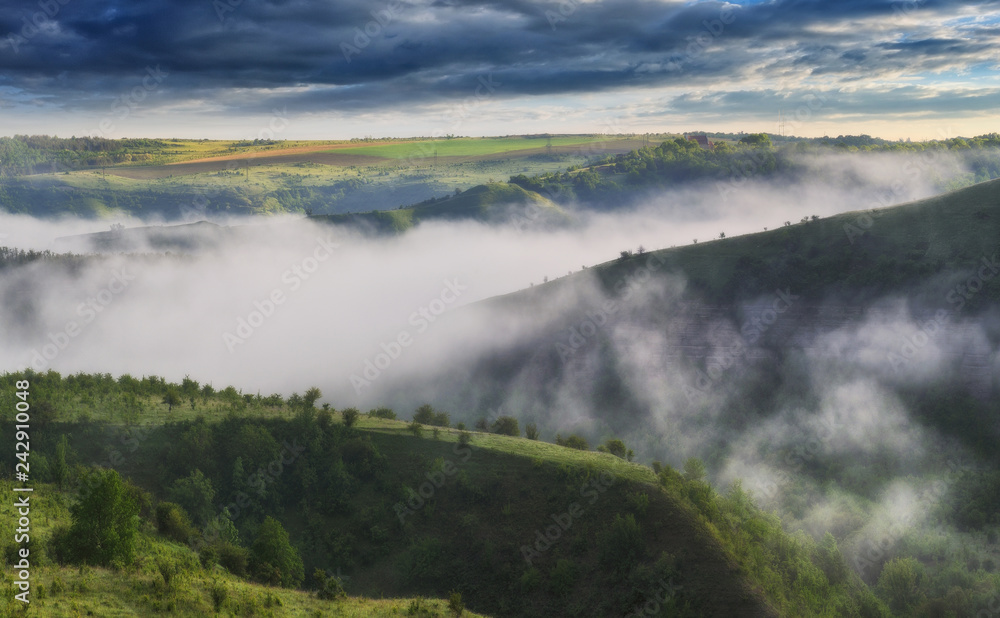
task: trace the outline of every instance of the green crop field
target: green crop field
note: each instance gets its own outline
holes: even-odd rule
[[[435,154],[442,157],[463,157],[491,155],[523,150],[544,150],[549,148],[577,147],[591,145],[599,148],[609,145],[622,146],[633,148],[639,145],[639,140],[620,137],[586,136],[562,136],[553,138],[539,137],[467,138],[429,140],[384,144],[338,149],[334,152],[342,154],[359,154],[397,159],[433,157]]]

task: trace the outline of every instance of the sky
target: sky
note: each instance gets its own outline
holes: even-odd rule
[[[0,0],[0,135],[35,134],[232,139],[346,139],[356,137],[713,131],[779,131],[779,114],[785,115],[784,133],[811,137],[864,133],[889,139],[935,139],[1000,131],[1000,60],[1000,2],[956,0],[782,0],[738,2],[647,0],[393,0],[324,2],[299,0]]]

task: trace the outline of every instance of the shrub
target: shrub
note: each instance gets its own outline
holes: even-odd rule
[[[345,426],[349,427],[353,427],[359,419],[360,413],[356,408],[348,408],[342,411],[342,415],[343,421]]]
[[[229,589],[225,584],[214,580],[209,590],[214,609],[216,613],[220,612],[224,605],[229,595]]]
[[[459,444],[463,446],[467,446],[471,441],[472,436],[469,432],[465,431],[461,431],[459,434],[458,439]]]
[[[520,431],[517,419],[509,416],[500,416],[494,422],[492,426],[492,432],[501,435],[515,436],[516,437],[520,435]]]
[[[316,568],[313,574],[313,579],[317,586],[317,598],[325,600],[336,600],[346,598],[346,594],[341,582],[337,577],[329,576],[322,569]]]
[[[531,567],[522,574],[520,578],[520,584],[525,591],[531,591],[537,588],[541,581],[541,573],[537,568]]]
[[[537,440],[539,435],[537,427],[535,423],[529,423],[525,425],[525,437],[530,440]]]
[[[690,482],[699,481],[703,481],[706,475],[706,470],[704,465],[698,458],[692,457],[687,459],[684,465],[684,479]]]
[[[559,559],[556,564],[549,573],[549,586],[552,593],[559,595],[564,595],[571,591],[575,583],[577,576],[577,571],[576,566],[572,561],[565,559]]]
[[[408,430],[416,437],[420,437],[422,434],[422,425],[418,422],[414,420],[408,426]]]
[[[462,600],[462,596],[460,592],[454,591],[450,594],[448,608],[456,617],[462,616],[465,608]]]
[[[180,505],[170,502],[162,502],[157,505],[155,515],[157,529],[159,533],[177,542],[186,543],[194,532],[188,515]]]
[[[607,567],[625,571],[635,564],[642,555],[644,544],[640,527],[636,521],[633,514],[629,513],[624,517],[618,514],[611,526],[599,536],[601,562]]]
[[[157,559],[157,569],[163,580],[164,586],[166,589],[170,589],[173,580],[178,571],[177,565],[174,562],[164,558]]]
[[[199,555],[203,566],[207,568],[214,564],[218,564],[234,575],[241,577],[246,577],[250,559],[249,550],[243,547],[227,541],[221,540],[201,548]]]
[[[585,438],[577,434],[570,435],[568,438],[564,439],[559,435],[557,433],[556,442],[558,445],[579,450],[589,450],[589,445]]]
[[[627,449],[623,441],[616,438],[607,440],[604,445],[598,446],[598,451],[609,453],[617,457],[631,461],[633,454],[631,450]]]
[[[417,408],[413,416],[413,421],[418,423],[432,425],[435,418],[435,413],[432,407],[428,404],[424,404]]]
[[[396,420],[397,417],[395,413],[391,408],[381,407],[376,409],[371,410],[368,414],[374,418],[378,418],[390,420]]]

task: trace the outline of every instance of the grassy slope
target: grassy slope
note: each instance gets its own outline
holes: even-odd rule
[[[972,273],[984,257],[992,257],[1000,251],[1000,178],[916,202],[869,211],[854,211],[772,230],[651,252],[667,262],[661,273],[682,273],[693,290],[710,300],[724,302],[790,288],[792,293],[820,297],[831,294],[849,295],[890,292],[926,278],[934,272],[955,269]],[[597,274],[608,290],[648,256],[606,262],[589,269],[590,274]],[[544,299],[553,286],[570,284],[570,277],[564,277],[539,286],[509,294],[490,302],[518,303],[522,299]],[[973,301],[1000,298],[998,286],[987,286]],[[943,296],[932,300],[941,306],[948,306]]]
[[[403,232],[424,221],[468,219],[482,221],[498,220],[511,213],[505,209],[511,206],[522,205],[541,208],[545,216],[565,221],[569,219],[561,209],[546,198],[515,185],[494,183],[474,187],[460,194],[431,202],[426,202],[407,208],[388,211],[375,211],[355,214],[318,216],[315,220],[333,224],[366,227],[382,233]]]
[[[601,576],[600,538],[618,514],[633,512],[642,527],[645,548],[653,558],[664,552],[675,560],[682,597],[701,615],[775,615],[771,602],[782,608],[782,615],[821,615],[791,594],[788,583],[773,574],[762,580],[750,554],[731,555],[724,545],[727,531],[710,522],[687,498],[682,482],[655,475],[651,469],[601,453],[579,451],[536,441],[472,432],[473,457],[460,468],[479,487],[487,488],[487,496],[470,503],[462,484],[449,483],[434,495],[434,503],[410,516],[402,538],[386,548],[372,548],[377,561],[355,566],[348,590],[369,596],[405,598],[432,589],[448,591],[452,585],[463,591],[467,605],[488,613],[547,616],[575,613],[613,615],[628,609],[599,608],[610,591]],[[372,438],[405,485],[416,488],[423,480],[423,471],[433,459],[453,459],[459,432],[443,428],[435,438],[427,427],[421,439],[409,434],[403,422],[362,417],[357,428]],[[583,479],[592,479],[603,470],[617,478],[612,488],[571,528],[570,535],[535,562],[542,584],[526,589],[516,583],[530,570],[521,559],[519,547],[532,541],[534,531],[551,524],[547,515],[564,512],[572,500],[582,501],[576,491]],[[223,418],[234,409],[221,398],[196,396],[194,406],[185,403],[169,412],[154,397],[130,402],[127,407],[141,412],[129,421],[152,425],[203,416],[210,420]],[[95,570],[99,583],[86,588],[95,595],[109,586],[114,595],[100,602],[127,605],[119,596],[137,596],[142,603],[169,602],[173,595],[158,596],[157,577],[149,560],[121,583],[107,572]],[[82,396],[48,397],[64,420],[89,419],[120,424],[123,405],[114,394],[95,389]],[[435,569],[424,575],[423,591],[398,580],[397,569],[413,560],[415,548],[427,543],[441,543],[446,550]],[[383,514],[366,525],[392,517],[391,506],[395,498],[372,488],[359,496],[356,510]],[[111,425],[107,438],[77,445],[82,461],[102,461],[117,444],[112,435],[125,429]],[[571,589],[552,596],[554,571],[561,559],[570,559],[581,574]],[[193,576],[185,603],[197,605],[207,599],[208,574]],[[266,600],[267,591],[228,579],[233,599],[256,595],[260,604]],[[285,406],[271,408],[254,404],[239,413],[288,419],[293,412]],[[140,455],[157,441],[151,436],[135,455],[127,451],[123,470],[144,465]],[[283,607],[304,607],[315,600],[281,590]],[[188,551],[147,535],[144,553],[159,552],[164,545],[182,553]],[[356,534],[348,517],[329,521],[330,530]],[[294,537],[300,533],[294,513],[286,512],[286,525]],[[632,498],[645,493],[650,499],[648,508],[631,507]],[[69,585],[70,571],[62,568],[60,577]],[[77,436],[89,433],[79,428],[67,430]],[[53,569],[42,576],[44,583],[57,572]],[[142,477],[151,470],[131,470]]]
[[[451,616],[446,601],[435,599],[370,599],[355,597],[336,603],[319,599],[312,593],[259,585],[234,577],[223,570],[207,570],[200,567],[197,554],[186,546],[165,540],[146,526],[138,536],[136,564],[120,571],[103,568],[61,566],[48,560],[33,563],[31,574],[32,587],[30,613],[23,612],[23,604],[13,599],[14,591],[9,573],[5,573],[4,593],[0,599],[0,616],[30,615],[58,617],[98,616],[111,617],[147,616],[160,613],[173,616],[198,617],[215,614],[225,616],[327,616],[336,607],[336,615],[353,618],[414,615],[407,611],[415,602],[429,611],[421,616]],[[72,495],[51,484],[34,484],[35,491],[32,495],[32,527],[35,538],[45,538],[55,527],[69,525]],[[169,587],[165,586],[157,562],[167,560],[184,567],[186,572],[177,576]],[[219,586],[227,591],[221,614],[216,614],[211,591]],[[0,521],[8,522],[16,520],[12,501],[4,501],[0,506]],[[10,495],[13,483],[0,480],[0,490]],[[476,618],[483,614],[469,612],[464,615]]]

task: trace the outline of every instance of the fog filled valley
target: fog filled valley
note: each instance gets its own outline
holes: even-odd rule
[[[13,427],[17,393],[30,383],[34,479],[50,516],[37,543],[49,604],[111,588],[123,608],[132,593],[143,612],[320,615],[335,611],[498,616],[1000,616],[1000,185],[996,149],[875,152],[734,144],[728,160],[747,164],[718,174],[710,157],[668,139],[662,145],[597,161],[592,168],[487,183],[410,207],[404,228],[377,204],[369,215],[192,211],[171,204],[148,216],[124,208],[98,218],[0,211],[0,395],[5,423]],[[95,557],[75,541],[90,486],[133,496],[139,557]],[[705,163],[683,183],[669,180],[682,154]],[[6,457],[5,479],[18,462]]]

